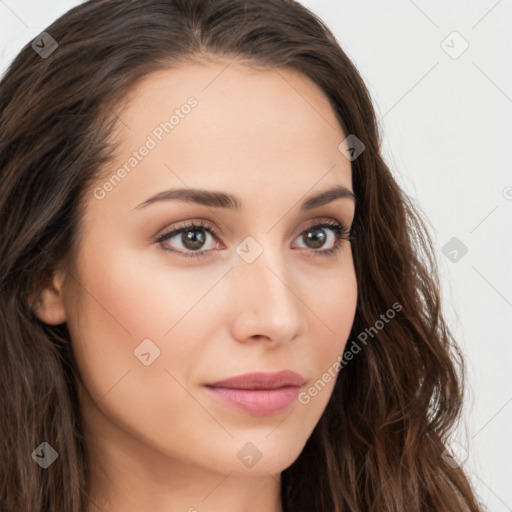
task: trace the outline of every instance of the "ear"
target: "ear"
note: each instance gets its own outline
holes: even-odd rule
[[[63,297],[64,270],[56,270],[53,275],[48,276],[45,280],[45,284],[38,296],[33,307],[34,314],[43,322],[47,324],[54,325],[63,324],[66,320],[66,314],[64,306]]]

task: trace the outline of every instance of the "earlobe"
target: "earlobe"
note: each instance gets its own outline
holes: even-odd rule
[[[63,299],[63,273],[59,271],[48,277],[47,283],[41,291],[33,307],[34,314],[44,323],[52,325],[58,325],[64,323],[66,320],[66,314]]]

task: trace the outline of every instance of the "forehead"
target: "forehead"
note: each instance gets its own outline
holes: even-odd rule
[[[220,62],[184,63],[175,68],[161,70],[147,75],[127,96],[115,113],[120,120],[113,135],[119,146],[118,156],[105,170],[100,185],[110,179],[113,184],[108,197],[121,196],[128,209],[133,208],[148,196],[162,189],[186,186],[236,191],[238,196],[251,197],[256,189],[279,187],[282,192],[298,200],[313,187],[326,188],[337,183],[351,189],[351,164],[337,148],[345,137],[327,97],[319,87],[306,76],[295,70],[255,68],[241,62],[225,60]]]

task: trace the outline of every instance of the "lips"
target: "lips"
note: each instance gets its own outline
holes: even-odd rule
[[[300,375],[289,370],[273,373],[258,372],[246,374],[207,384],[205,386],[209,394],[225,404],[255,415],[273,415],[286,409],[296,400],[300,389],[305,383],[305,379]]]
[[[229,378],[224,380],[206,384],[207,387],[228,388],[232,389],[257,390],[265,389],[269,390],[289,386],[303,386],[306,380],[298,373],[288,370],[278,372],[273,373],[259,372],[255,372]]]

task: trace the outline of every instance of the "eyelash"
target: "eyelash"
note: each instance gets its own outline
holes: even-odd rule
[[[326,227],[335,232],[336,240],[335,244],[331,249],[323,250],[311,250],[315,256],[326,257],[335,255],[341,248],[341,244],[343,240],[351,242],[354,238],[349,230],[345,225],[333,220],[328,220],[308,226],[301,234],[314,229]],[[187,224],[178,226],[167,232],[165,232],[156,238],[155,243],[161,244],[165,241],[180,233],[199,228],[208,232],[214,237],[218,239],[219,235],[212,226],[200,220],[197,223],[193,221]],[[187,258],[204,257],[209,251],[200,251],[186,252],[170,249],[163,247],[164,250],[174,253]]]

